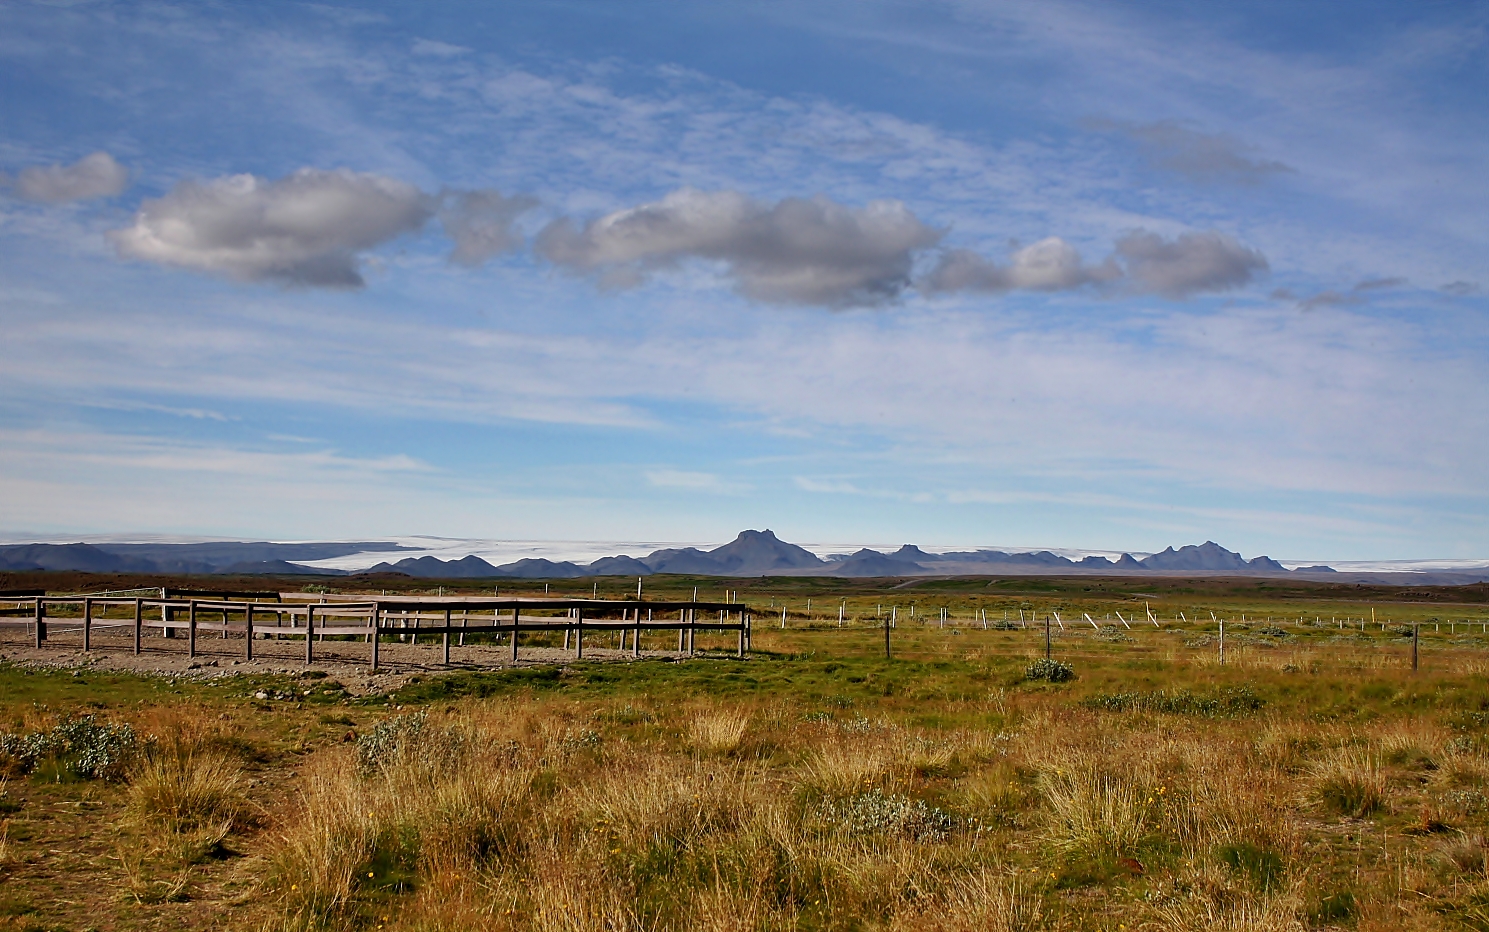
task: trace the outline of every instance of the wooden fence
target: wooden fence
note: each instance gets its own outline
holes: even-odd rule
[[[650,631],[677,631],[679,652],[695,654],[697,631],[737,632],[737,656],[745,657],[751,642],[751,610],[743,604],[687,601],[386,597],[312,596],[321,601],[304,601],[305,594],[256,594],[276,599],[130,598],[71,596],[0,597],[0,629],[24,628],[37,648],[44,647],[52,630],[81,631],[83,651],[91,651],[96,629],[132,629],[134,654],[142,653],[145,631],[157,631],[164,639],[185,639],[187,656],[195,658],[200,633],[242,636],[244,659],[253,659],[254,638],[304,638],[304,663],[314,663],[315,642],[326,637],[359,637],[369,645],[369,664],[377,670],[381,641],[390,636],[415,645],[420,637],[440,639],[444,664],[449,664],[452,639],[463,646],[468,635],[508,634],[512,661],[518,660],[521,633],[563,632],[565,648],[582,660],[585,634],[600,631],[619,632],[622,651],[629,637],[632,656],[641,657],[641,634]],[[76,609],[76,615],[57,616],[56,609]]]

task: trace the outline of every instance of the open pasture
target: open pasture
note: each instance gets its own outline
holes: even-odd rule
[[[646,579],[647,599],[711,599],[752,609],[750,655],[738,660],[736,632],[697,633],[698,657],[682,660],[666,634],[638,661],[596,632],[594,658],[545,664],[441,672],[438,642],[418,669],[385,689],[353,693],[325,663],[280,674],[223,666],[150,675],[105,670],[59,640],[45,665],[0,663],[0,929],[1384,929],[1489,929],[1489,637],[1483,592],[1276,585],[1269,581],[1035,579],[918,581]],[[605,581],[503,582],[501,596],[593,596]],[[203,657],[242,650],[231,637],[202,640]],[[0,655],[23,654],[24,632],[5,630]],[[884,658],[884,615],[893,615],[892,659]],[[1040,667],[1048,618],[1050,657],[1072,668]],[[634,581],[610,580],[611,598],[634,594]],[[150,637],[144,656],[182,648]],[[1419,670],[1411,670],[1411,628],[1418,629]],[[1213,613],[1227,624],[1222,662]],[[327,639],[349,655],[367,644]]]

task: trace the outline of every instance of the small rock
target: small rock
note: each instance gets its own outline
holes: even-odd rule
[[[269,697],[267,692],[263,691],[259,691],[254,694],[255,698],[259,700],[265,700]]]

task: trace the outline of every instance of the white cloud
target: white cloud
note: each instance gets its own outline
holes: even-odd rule
[[[657,201],[606,215],[579,228],[567,217],[553,222],[538,235],[537,251],[554,264],[583,272],[601,272],[611,284],[635,284],[656,269],[668,267],[688,257],[722,261],[740,293],[754,299],[776,303],[840,306],[881,304],[894,299],[908,286],[914,252],[937,243],[942,233],[922,223],[899,201],[877,200],[861,208],[844,206],[824,197],[783,199],[772,206],[732,191],[707,192],[684,187]]]
[[[1003,292],[1018,289],[1042,291],[1070,290],[1094,282],[1108,282],[1120,277],[1123,272],[1110,259],[1098,266],[1085,266],[1077,249],[1058,237],[1050,237],[1015,252],[1006,267],[968,250],[960,249],[947,252],[928,276],[918,286],[930,292],[955,291]]]
[[[1088,285],[1122,285],[1125,292],[1154,293],[1176,299],[1190,297],[1197,293],[1232,289],[1250,281],[1255,274],[1269,268],[1265,256],[1225,234],[1213,231],[1181,234],[1171,241],[1143,229],[1121,235],[1111,256],[1098,265],[1085,265],[1077,249],[1058,237],[1051,237],[1016,251],[1006,266],[967,250],[952,250],[944,254],[934,269],[917,284],[928,293],[960,291],[1005,292],[1014,290],[1059,291],[1075,289]]]
[[[646,470],[645,476],[649,484],[655,487],[718,494],[739,494],[750,490],[750,486],[742,483],[728,481],[713,473],[667,469]]]
[[[70,165],[33,166],[22,170],[12,183],[15,193],[23,199],[40,202],[57,204],[75,201],[115,196],[124,190],[129,180],[128,171],[106,152],[99,151],[89,155]]]
[[[411,52],[415,55],[442,58],[450,58],[462,56],[470,53],[472,49],[467,47],[424,38],[418,38],[411,44]]]
[[[444,232],[456,244],[450,259],[462,265],[478,265],[499,254],[517,249],[523,244],[523,237],[513,226],[518,216],[538,205],[537,199],[520,195],[507,197],[494,189],[453,192],[447,196],[448,202],[440,211],[439,216]]]
[[[1293,172],[1292,168],[1278,161],[1252,158],[1253,147],[1226,133],[1203,133],[1177,121],[1168,120],[1142,124],[1113,121],[1091,121],[1095,129],[1119,131],[1138,141],[1150,162],[1158,167],[1177,172],[1197,181],[1255,185],[1270,175]]]
[[[421,229],[434,212],[435,200],[407,183],[377,175],[306,168],[273,182],[246,173],[205,182],[183,181],[161,198],[144,201],[130,227],[109,234],[121,256],[222,275],[236,280],[322,287],[359,287],[365,284],[359,269],[361,254],[400,235]]]
[[[1135,290],[1154,293],[1173,298],[1184,298],[1200,292],[1228,290],[1246,284],[1257,274],[1269,270],[1268,262],[1260,252],[1245,246],[1226,234],[1214,231],[1185,233],[1168,242],[1154,232],[1137,230],[1119,237],[1115,253],[1124,260],[1128,277]]]

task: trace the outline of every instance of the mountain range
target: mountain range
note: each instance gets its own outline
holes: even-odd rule
[[[889,552],[866,549],[823,557],[779,538],[770,530],[745,530],[729,543],[707,551],[695,547],[659,549],[643,557],[611,555],[586,563],[529,558],[497,566],[475,555],[446,561],[429,555],[382,562],[361,571],[307,566],[304,562],[371,552],[393,553],[414,548],[388,542],[278,543],[260,542],[217,542],[186,544],[0,544],[0,571],[63,570],[107,573],[370,576],[391,574],[442,579],[562,578],[667,574],[730,577],[800,575],[863,578],[872,577],[1042,575],[1228,575],[1330,577],[1344,581],[1330,566],[1318,565],[1289,570],[1266,555],[1248,559],[1213,542],[1166,549],[1139,559],[1126,552],[1114,560],[1097,555],[1073,560],[1048,551],[1012,552],[988,549],[933,553],[908,544]],[[1432,581],[1451,583],[1477,580],[1455,577]]]

